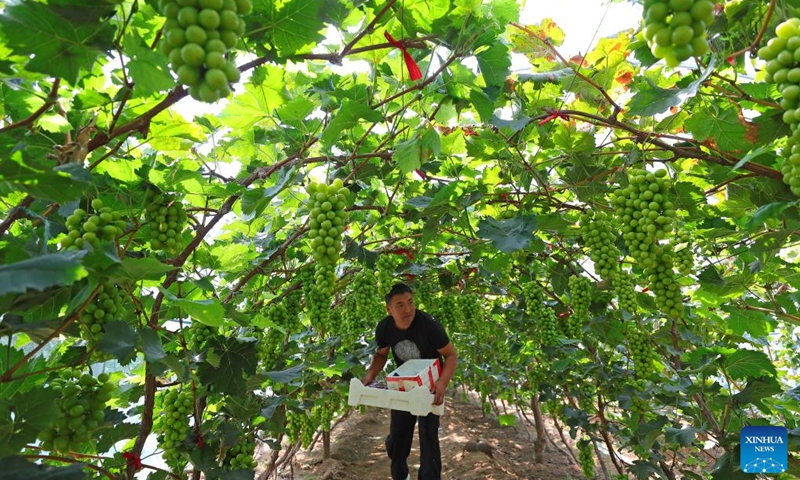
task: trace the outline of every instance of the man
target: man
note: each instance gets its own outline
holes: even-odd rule
[[[457,353],[442,325],[428,314],[415,308],[412,290],[406,284],[398,283],[393,286],[385,298],[388,315],[379,322],[376,328],[377,349],[366,375],[361,382],[365,385],[370,384],[383,369],[387,361],[390,347],[397,367],[410,359],[445,359],[439,379],[430,387],[434,397],[434,404],[439,405],[443,403],[447,386],[455,371],[457,364]],[[420,465],[418,480],[440,480],[442,466],[438,434],[440,417],[432,413],[422,417],[417,417],[406,411],[391,410],[390,432],[385,441],[387,453],[391,461],[392,480],[410,480],[407,459],[410,453],[416,423],[419,421]]]

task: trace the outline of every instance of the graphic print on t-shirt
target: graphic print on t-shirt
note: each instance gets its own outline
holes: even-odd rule
[[[417,345],[413,342],[409,340],[404,340],[397,343],[394,347],[394,353],[397,358],[402,362],[404,362],[413,359],[417,359],[421,358],[421,353]]]

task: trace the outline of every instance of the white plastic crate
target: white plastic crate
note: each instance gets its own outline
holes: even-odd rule
[[[410,391],[421,386],[424,390],[429,391],[431,387],[439,378],[441,371],[441,365],[439,359],[413,359],[405,362],[399,367],[386,376],[387,387],[392,390],[403,391]]]
[[[401,391],[363,386],[359,379],[353,378],[350,383],[348,399],[348,404],[352,406],[362,405],[397,410],[406,411],[416,416],[425,416],[432,413],[440,416],[444,414],[444,402],[440,405],[433,405],[434,395],[424,388],[415,388],[409,391]]]

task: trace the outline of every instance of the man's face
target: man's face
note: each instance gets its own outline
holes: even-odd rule
[[[412,293],[403,293],[392,296],[387,306],[387,311],[393,318],[397,327],[404,330],[410,326],[415,316],[415,306]]]

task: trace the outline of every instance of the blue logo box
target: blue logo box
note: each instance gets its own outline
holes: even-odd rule
[[[769,426],[749,426],[743,428],[740,435],[740,467],[743,472],[757,474],[776,474],[785,472],[788,464],[788,432],[785,427]]]

